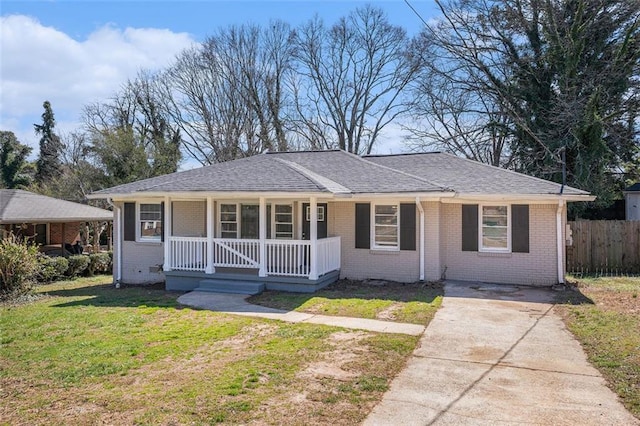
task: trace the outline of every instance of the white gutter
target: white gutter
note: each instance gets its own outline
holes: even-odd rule
[[[420,197],[416,197],[416,204],[418,208],[420,215],[419,232],[420,236],[419,245],[419,280],[424,282],[425,276],[425,236],[424,232],[425,224],[424,222],[425,218],[425,213],[423,208],[421,204]]]
[[[116,242],[116,252],[114,270],[114,283],[118,289],[120,282],[122,278],[122,242],[123,244],[122,232],[121,209],[113,203],[112,198],[107,198],[106,200],[108,204],[114,208],[114,224],[113,228],[114,238]]]
[[[562,225],[562,217],[564,202],[561,198],[558,202],[556,217],[557,245],[557,273],[558,283],[562,285],[565,281],[564,274],[564,243]]]

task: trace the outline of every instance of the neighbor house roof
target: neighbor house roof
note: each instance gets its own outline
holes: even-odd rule
[[[470,194],[531,195],[560,195],[561,185],[442,153],[360,157],[340,150],[324,151],[280,152],[269,153],[134,182],[102,190],[92,194],[91,198],[138,196],[193,192],[224,193],[294,193],[338,195],[377,194],[410,194],[445,195],[449,196]],[[588,192],[565,186],[563,190],[563,196],[589,196]]]
[[[365,156],[365,159],[374,163],[405,171],[410,174],[429,180],[440,185],[447,185],[457,193],[466,195],[481,194],[533,194],[537,195],[562,193],[568,195],[589,195],[589,192],[559,184],[501,168],[462,158],[448,153],[434,152],[430,153]]]
[[[623,192],[640,192],[640,182],[638,182],[626,188]]]
[[[58,199],[22,190],[12,189],[0,189],[0,223],[39,223],[62,222],[99,221],[112,220],[114,215],[111,211],[73,202]]]

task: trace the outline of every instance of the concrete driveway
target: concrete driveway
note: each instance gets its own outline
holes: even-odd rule
[[[553,311],[553,290],[454,282],[446,282],[443,304],[421,339],[421,343],[406,367],[392,383],[390,389],[365,421],[365,425],[509,425],[516,424],[539,425],[640,425],[638,421],[623,407],[597,370],[588,363],[585,354],[579,344],[566,329],[562,321]]]

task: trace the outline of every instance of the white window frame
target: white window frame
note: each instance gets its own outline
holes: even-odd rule
[[[152,205],[156,205],[160,206],[160,222],[162,226],[162,233],[166,232],[164,230],[165,225],[162,221],[162,202],[155,200],[143,200],[135,203],[136,207],[136,242],[153,243],[162,243],[162,235],[151,237],[146,236],[142,236],[141,217],[141,205],[146,204]]]
[[[375,250],[392,251],[400,251],[400,231],[401,227],[400,218],[400,203],[396,202],[378,202],[376,203],[371,203],[370,220],[370,245],[371,249]],[[397,214],[397,222],[396,227],[397,231],[396,236],[396,246],[380,245],[376,245],[376,225],[375,221],[376,215],[376,206],[395,206]]]
[[[239,209],[241,204],[236,202],[226,202],[222,201],[218,203],[218,208],[216,209],[218,214],[218,234],[217,232],[219,238],[230,238],[230,237],[222,237],[223,229],[222,223],[236,223],[236,234],[235,239],[239,239],[240,228],[241,226],[240,220],[241,216]],[[236,218],[235,222],[229,221],[222,221],[222,205],[235,205],[235,212]],[[225,232],[230,232],[229,230]]]
[[[317,221],[320,222],[324,222],[325,220],[325,210],[324,206],[317,206]],[[310,206],[306,206],[306,212],[305,214],[307,223],[308,221],[309,223],[311,219],[310,216]]]
[[[293,240],[295,231],[294,224],[294,218],[295,214],[294,209],[292,203],[270,203],[271,209],[271,233],[270,238],[273,239]],[[277,206],[288,206],[291,210],[291,222],[278,222],[276,219],[277,214],[276,210]],[[277,226],[275,226],[279,224],[285,224],[291,226],[291,237],[287,238],[277,237]]]
[[[482,204],[479,204],[478,219],[478,248],[480,252],[507,253],[511,253],[512,249],[512,237],[511,214],[511,205],[503,203],[486,203]],[[483,225],[484,207],[506,207],[507,215],[507,248],[484,247],[483,242]]]

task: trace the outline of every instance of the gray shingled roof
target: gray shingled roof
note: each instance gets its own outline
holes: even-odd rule
[[[366,161],[359,157],[343,151],[307,151],[309,152],[269,153],[148,179],[98,191],[94,194],[117,195],[141,193],[205,191],[226,192],[262,192],[347,193],[394,193],[443,191],[441,187],[432,184],[421,178]]]
[[[0,189],[0,223],[37,223],[60,222],[103,221],[113,219],[113,213],[110,211],[86,205],[45,196],[22,190],[10,189]]]
[[[366,156],[366,160],[410,173],[438,184],[450,188],[459,194],[533,194],[537,195],[548,194],[560,194],[561,184],[559,184],[459,157],[446,153],[434,152],[432,153]],[[589,193],[572,187],[564,186],[563,193],[567,195],[588,195]]]
[[[442,153],[359,157],[344,151],[327,151],[277,152],[264,154],[139,181],[110,188],[93,193],[94,197],[121,196],[131,194],[146,194],[193,192],[271,192],[337,194],[379,194],[456,192],[460,194],[559,194],[561,185]],[[585,192],[565,186],[565,195],[589,195]]]

